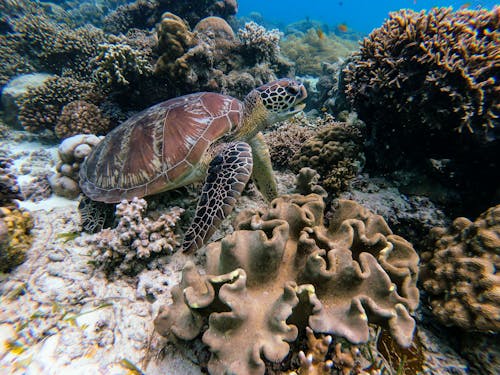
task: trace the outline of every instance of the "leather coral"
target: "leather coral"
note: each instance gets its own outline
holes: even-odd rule
[[[200,273],[192,262],[187,263],[182,272],[182,281],[172,289],[173,304],[162,307],[155,321],[155,328],[162,335],[172,339],[193,340],[209,325],[201,338],[212,353],[208,366],[210,373],[265,374],[265,361],[281,362],[289,352],[289,345],[308,324],[314,332],[343,336],[354,344],[368,341],[368,323],[374,323],[387,327],[400,345],[408,346],[411,342],[415,324],[409,313],[418,306],[419,295],[416,285],[418,269],[418,256],[410,244],[402,238],[393,234],[383,219],[352,201],[340,200],[328,227],[323,224],[324,204],[322,198],[315,194],[305,196],[294,194],[275,199],[268,208],[260,211],[244,210],[236,220],[234,232],[217,242],[208,245],[206,272]]]

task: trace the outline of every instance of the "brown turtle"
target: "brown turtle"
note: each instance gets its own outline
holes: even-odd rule
[[[83,163],[80,170],[80,185],[85,195],[95,201],[113,203],[154,194],[174,189],[205,179],[193,221],[185,236],[183,250],[188,251],[201,248],[231,211],[250,177],[267,200],[272,200],[278,195],[268,150],[260,131],[274,122],[285,119],[301,111],[306,106],[303,102],[307,95],[305,87],[293,79],[280,79],[252,90],[242,102],[229,96],[207,92],[191,94],[165,101],[136,114],[109,133],[93,150]]]

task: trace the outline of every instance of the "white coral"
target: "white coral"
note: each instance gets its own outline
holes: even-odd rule
[[[267,30],[263,27],[252,21],[245,24],[243,29],[238,30],[238,36],[245,47],[252,51],[256,52],[263,57],[264,60],[270,60],[275,58],[278,54],[280,50],[279,44],[282,34],[278,29]]]

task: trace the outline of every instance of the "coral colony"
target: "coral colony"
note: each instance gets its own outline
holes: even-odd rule
[[[0,369],[9,373],[170,374],[419,374],[497,374],[500,367],[498,339],[500,328],[500,209],[499,122],[500,110],[498,49],[500,9],[436,8],[419,12],[408,9],[393,12],[365,38],[341,21],[331,25],[308,18],[287,25],[274,23],[256,12],[240,17],[236,0],[48,2],[21,0],[0,3]]]

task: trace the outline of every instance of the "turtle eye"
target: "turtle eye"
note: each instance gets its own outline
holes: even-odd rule
[[[294,85],[295,86],[288,86],[287,88],[287,92],[293,95],[296,95],[299,91],[298,87]]]

